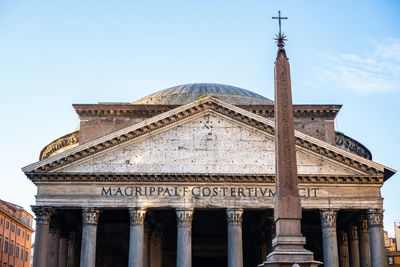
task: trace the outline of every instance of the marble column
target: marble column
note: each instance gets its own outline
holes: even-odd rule
[[[357,226],[353,225],[349,230],[349,244],[350,266],[353,267],[360,267],[359,247],[358,237]]]
[[[70,234],[69,232],[68,243],[67,262],[67,267],[76,267],[75,263],[75,259],[76,253],[75,254],[76,246],[76,232],[71,232]]]
[[[59,245],[59,250],[58,263],[58,267],[67,267],[68,246],[68,233],[62,233],[60,234]]]
[[[192,231],[193,209],[191,208],[176,208],[177,220],[177,261],[177,267],[192,267]]]
[[[47,266],[48,239],[49,235],[49,230],[50,216],[54,213],[54,209],[50,207],[32,206],[32,209],[35,214],[36,218],[36,226],[35,241],[34,246],[35,250],[33,262],[33,267],[40,267]]]
[[[341,232],[340,235],[340,267],[350,267],[349,256],[348,242],[347,233],[345,232]]]
[[[363,267],[369,267],[371,266],[370,247],[369,234],[368,227],[368,223],[366,218],[360,218],[360,221],[358,229],[359,239],[360,260],[360,266]]]
[[[59,246],[60,234],[59,229],[52,227],[50,227],[49,231],[48,244],[47,263],[47,267],[56,267],[58,266]]]
[[[374,267],[378,267],[385,266],[386,262],[385,255],[385,250],[383,232],[383,209],[370,209],[367,214],[368,218],[368,224],[370,239],[370,244],[371,266]]]
[[[130,235],[129,250],[129,254],[128,267],[143,267],[144,265],[143,257],[144,247],[143,248],[144,240],[144,223],[146,210],[143,208],[129,208],[130,220]]]
[[[100,210],[96,208],[83,208],[82,213],[82,222],[83,226],[82,231],[81,256],[80,261],[80,266],[89,267],[95,267],[96,255],[96,244],[97,226],[100,213]]]
[[[162,248],[163,236],[161,232],[157,231],[156,231],[151,234],[150,241],[150,251],[149,266],[152,267],[162,267],[163,250]]]
[[[143,250],[143,266],[145,267],[149,267],[149,244],[150,230],[148,224],[145,224],[144,227],[144,233]]]
[[[228,267],[243,267],[243,258],[242,237],[242,227],[243,209],[239,208],[228,208],[227,211],[228,233]]]
[[[337,210],[333,209],[322,209],[320,212],[321,223],[322,235],[323,246],[324,266],[327,267],[339,267],[339,259],[338,252],[337,237],[336,224],[337,214]]]

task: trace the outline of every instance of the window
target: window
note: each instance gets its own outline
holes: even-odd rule
[[[14,256],[14,246],[12,243],[10,246],[10,255],[13,256]]]
[[[2,243],[2,239],[0,237],[0,250],[1,252]]]
[[[25,249],[21,248],[21,260],[23,260],[24,250]]]
[[[394,264],[393,257],[389,257],[388,260],[389,258],[389,264],[392,265]]]
[[[12,225],[12,232],[15,232],[15,225]]]
[[[21,231],[18,227],[17,232],[19,237],[21,233]]]
[[[6,228],[9,229],[9,222],[7,220],[6,224]]]
[[[28,233],[27,235],[27,240],[31,239],[30,238],[30,235]]]
[[[29,258],[28,252],[25,252],[25,261],[28,262]]]
[[[22,233],[22,237],[24,237],[24,230]]]
[[[3,217],[1,217],[0,222],[1,225],[3,225]]]
[[[31,220],[32,219],[28,218],[28,225],[31,226]]]
[[[20,248],[18,247],[16,247],[16,258],[20,258],[19,257]]]
[[[8,253],[8,241],[5,241],[4,246],[4,253]]]

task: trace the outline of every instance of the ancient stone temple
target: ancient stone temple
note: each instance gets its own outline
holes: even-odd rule
[[[37,220],[34,260],[34,267],[75,266],[197,267],[204,266],[254,267],[264,262],[272,249],[272,241],[275,234],[273,213],[275,193],[275,130],[273,101],[250,91],[229,85],[200,83],[181,85],[159,91],[132,103],[77,104],[73,106],[81,121],[79,130],[53,141],[41,151],[39,161],[23,168],[26,175],[38,188],[34,210]],[[316,261],[325,262],[325,266],[380,266],[384,259],[381,186],[394,174],[394,170],[373,161],[370,151],[356,140],[335,131],[334,120],[340,109],[341,105],[293,105],[299,195],[301,202],[301,231],[305,241],[304,248],[312,252]]]

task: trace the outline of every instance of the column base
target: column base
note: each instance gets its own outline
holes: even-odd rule
[[[302,267],[316,267],[324,263],[317,261],[315,261],[312,252],[304,249],[305,237],[281,236],[280,237],[276,237],[273,241],[274,250],[268,255],[266,261],[263,263],[258,265],[258,267],[292,267],[296,263]]]

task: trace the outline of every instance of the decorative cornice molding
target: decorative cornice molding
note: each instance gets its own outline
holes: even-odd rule
[[[337,214],[338,209],[321,209],[320,212],[321,224],[322,228],[336,228]]]
[[[179,183],[181,182],[202,183],[206,182],[209,183],[275,183],[275,175],[255,175],[233,174],[193,174],[171,173],[99,173],[59,173],[54,172],[50,173],[29,173],[25,174],[35,183],[46,182],[55,182],[59,183],[66,182],[140,182],[146,183],[163,182]],[[298,175],[298,182],[304,184],[310,183],[315,184],[383,184],[383,176],[356,176],[352,175],[348,176],[342,175],[333,175],[329,176],[321,175]]]
[[[370,227],[383,227],[383,214],[384,210],[382,209],[371,209],[367,211],[368,225]]]
[[[37,224],[49,224],[50,222],[51,215],[55,213],[55,209],[51,207],[45,206],[31,206],[33,212],[35,213],[36,219]]]
[[[190,227],[192,226],[193,214],[193,208],[177,208],[176,211],[178,226],[179,227]]]
[[[116,132],[121,134],[113,137],[109,137],[100,138],[84,145],[81,149],[73,150],[65,154],[59,154],[60,157],[46,163],[39,162],[37,167],[33,164],[24,168],[24,172],[48,172],[62,167],[76,161],[134,139],[154,131],[192,116],[201,112],[215,112],[261,131],[269,135],[274,135],[275,133],[272,121],[265,119],[250,112],[229,104],[210,97],[203,99],[161,114],[150,119]],[[324,147],[320,145],[321,141],[309,141],[310,137],[303,139],[304,134],[296,133],[301,136],[296,136],[296,145],[313,152],[368,174],[373,175],[379,175],[384,173],[373,167],[371,167],[349,156],[345,153],[340,153],[336,151],[336,147],[327,145]]]
[[[101,210],[97,208],[92,208],[84,207],[82,211],[82,220],[83,224],[90,224],[97,225],[98,223],[99,216],[101,212]]]
[[[144,208],[129,208],[130,221],[130,225],[132,226],[139,225],[144,225],[145,217],[146,213],[146,209]]]
[[[228,226],[240,226],[242,225],[243,213],[243,209],[241,208],[229,208],[226,210]]]

